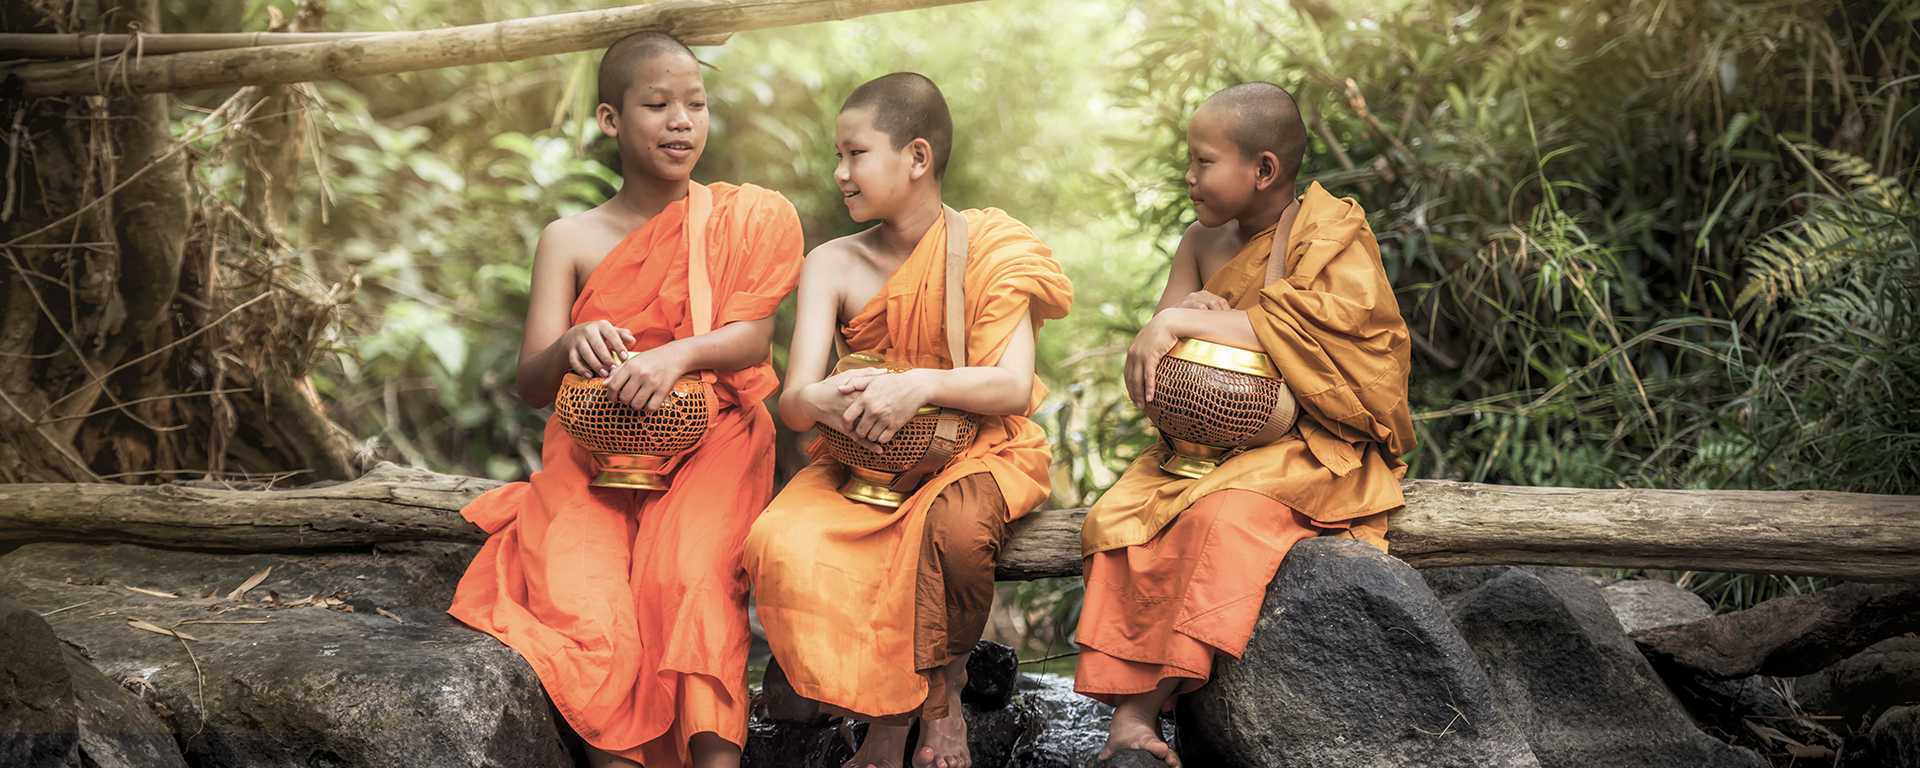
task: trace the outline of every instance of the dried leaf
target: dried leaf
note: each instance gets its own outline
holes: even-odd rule
[[[175,637],[186,640],[197,641],[197,638],[182,632],[162,627],[143,620],[128,618],[128,625],[135,629]]]
[[[272,623],[270,619],[223,620],[221,619],[187,619],[178,623],[179,625],[192,624],[213,624],[236,625],[250,625],[265,624]]]
[[[399,616],[391,612],[384,608],[376,608],[376,612],[380,615],[388,618],[398,623],[405,623],[405,621]]]
[[[154,597],[170,599],[178,599],[179,595],[172,593],[135,587],[129,585],[125,588],[133,592]]]
[[[1836,753],[1827,747],[1819,745],[1789,744],[1786,748],[1789,754],[1797,759],[1830,760],[1836,757]]]
[[[267,566],[254,574],[232,591],[226,595],[226,600],[238,600],[248,592],[259,585],[268,577],[272,570],[272,566]]]

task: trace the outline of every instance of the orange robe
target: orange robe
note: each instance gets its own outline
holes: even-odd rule
[[[748,529],[772,493],[774,427],[762,402],[778,385],[769,363],[718,374],[714,387],[719,407],[701,444],[680,463],[666,492],[591,488],[592,462],[552,417],[544,432],[543,470],[477,498],[461,514],[491,535],[460,582],[450,614],[514,648],[529,662],[564,718],[590,745],[654,768],[682,765],[689,760],[689,738],[706,731],[744,746],[748,704],[746,668],[749,641],[741,551]],[[799,217],[784,196],[758,187],[713,184],[713,210],[706,231],[714,326],[769,317],[797,282],[803,245]],[[692,335],[686,264],[686,202],[683,198],[625,237],[593,272],[570,311],[573,324],[603,319],[634,332],[636,351]]]
[[[1363,210],[1354,200],[1334,198],[1316,183],[1304,195],[1287,241],[1285,279],[1263,286],[1275,231],[1261,232],[1206,282],[1206,289],[1247,313],[1263,350],[1272,358],[1301,407],[1297,428],[1278,441],[1234,456],[1200,480],[1176,477],[1158,469],[1168,450],[1160,443],[1144,452],[1091,509],[1082,532],[1087,587],[1078,630],[1077,691],[1103,699],[1151,690],[1166,678],[1181,678],[1186,692],[1207,680],[1215,651],[1239,657],[1250,637],[1266,588],[1293,542],[1324,533],[1340,533],[1385,549],[1386,514],[1403,505],[1400,482],[1406,469],[1398,458],[1413,448],[1414,433],[1407,400],[1410,338]]]
[[[928,481],[896,510],[849,501],[837,492],[846,471],[814,448],[815,461],[792,478],[753,528],[747,544],[747,567],[770,648],[795,691],[809,699],[874,718],[912,714],[928,702],[929,676],[916,667],[916,584],[920,576],[927,516],[933,501],[960,478],[986,472],[1004,501],[1006,521],[1019,518],[1049,496],[1050,449],[1042,428],[1024,416],[981,417],[977,437],[957,461]],[[1031,314],[1036,323],[1066,315],[1072,287],[1047,248],[1027,227],[996,209],[966,211],[969,258],[964,278],[968,366],[995,366],[1020,322]],[[850,346],[922,367],[952,368],[944,333],[945,220],[936,222],[875,298],[842,330]],[[1046,393],[1036,377],[1029,415]]]

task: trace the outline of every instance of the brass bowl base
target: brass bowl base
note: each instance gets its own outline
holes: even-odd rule
[[[1216,469],[1228,450],[1221,448],[1183,441],[1171,438],[1165,438],[1170,448],[1170,455],[1161,463],[1160,468],[1167,473],[1186,478],[1199,479]]]
[[[886,508],[898,508],[911,494],[893,490],[889,486],[893,478],[891,474],[868,471],[849,467],[849,478],[840,487],[840,493],[846,498],[858,502]]]
[[[662,471],[668,457],[634,454],[592,453],[592,459],[597,472],[595,477],[590,483],[591,487],[654,491],[664,491],[669,489],[670,485]]]

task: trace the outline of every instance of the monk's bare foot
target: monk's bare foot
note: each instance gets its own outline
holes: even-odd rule
[[[1107,760],[1122,750],[1135,749],[1144,751],[1163,761],[1172,768],[1180,768],[1181,763],[1169,744],[1160,737],[1157,713],[1145,714],[1123,707],[1117,708],[1110,726],[1109,737],[1098,756],[1098,760]]]
[[[903,762],[910,725],[883,725],[879,723],[871,723],[862,742],[853,757],[843,764],[841,768],[903,768]]]
[[[948,684],[947,716],[937,720],[923,720],[919,736],[919,744],[913,759],[913,768],[971,768],[967,726],[959,694],[965,683],[964,670],[957,684]]]

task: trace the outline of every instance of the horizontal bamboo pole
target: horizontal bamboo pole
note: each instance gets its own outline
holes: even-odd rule
[[[955,4],[974,0],[658,0],[640,5],[560,14],[434,30],[393,33],[329,41],[171,54],[138,58],[118,57],[76,62],[35,62],[0,67],[0,94],[38,97],[128,92],[135,93],[175,92],[237,86],[348,79],[448,67],[519,60],[539,56],[602,48],[627,34],[648,30],[666,31],[684,39],[707,39],[717,35]]]
[[[369,32],[280,32],[109,34],[89,33],[0,33],[0,58],[72,59],[114,55],[129,51],[138,56],[148,56],[338,41],[413,34],[401,31],[373,31]],[[684,40],[690,46],[719,45],[730,36],[723,33]]]
[[[1870,580],[1920,580],[1920,497],[1805,491],[1697,491],[1535,488],[1421,480],[1406,484],[1407,506],[1391,520],[1391,553],[1417,567],[1494,564],[1631,567],[1824,575]],[[0,485],[0,544],[46,541],[121,542],[169,548],[221,551],[299,551],[425,540],[480,542],[485,534],[456,514],[468,501],[499,483],[386,465],[353,482],[280,491],[237,491],[183,485],[45,484]],[[1015,522],[997,572],[1004,581],[1079,574],[1079,533],[1084,510],[1045,510]]]

